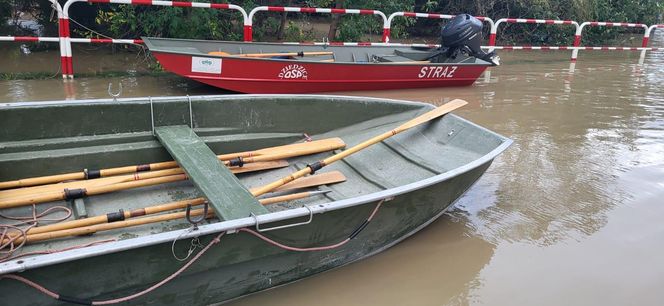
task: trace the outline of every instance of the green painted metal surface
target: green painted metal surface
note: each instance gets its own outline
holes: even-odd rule
[[[209,204],[215,211],[217,216],[223,220],[229,220],[246,217],[252,213],[257,214],[263,214],[268,212],[240,182],[230,170],[221,163],[210,149],[195,133],[191,128],[181,125],[176,126],[164,126],[155,128],[155,134],[159,140],[187,174],[189,178],[208,200]]]

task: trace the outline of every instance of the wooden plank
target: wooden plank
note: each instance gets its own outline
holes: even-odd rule
[[[207,199],[217,216],[223,220],[230,220],[249,216],[252,211],[255,215],[269,213],[248,190],[240,182],[230,170],[221,163],[207,145],[188,126],[181,125],[177,126],[164,126],[155,128],[155,132],[158,139],[186,173],[195,186],[200,190]]]

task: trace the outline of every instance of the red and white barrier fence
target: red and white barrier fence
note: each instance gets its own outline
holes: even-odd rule
[[[348,14],[371,15],[377,15],[381,17],[383,21],[383,28],[389,27],[387,18],[383,12],[377,10],[363,9],[323,8],[301,7],[291,7],[269,6],[259,6],[250,11],[248,16],[249,26],[248,31],[245,26],[245,41],[252,41],[252,28],[253,16],[260,11],[283,12],[315,13],[332,14]]]
[[[573,46],[482,46],[482,48],[492,49],[511,50],[576,50],[599,51],[659,51],[664,50],[664,48],[660,47],[610,47],[606,46],[594,47],[581,46],[577,47]]]
[[[580,24],[576,21],[568,20],[507,18],[498,19],[495,23],[490,17],[475,17],[489,24],[490,30],[489,45],[481,48],[511,50],[573,50],[571,61],[576,61],[579,50],[624,51],[658,51],[664,48],[651,48],[647,47],[652,31],[657,28],[664,28],[664,24],[658,24],[650,26],[638,23],[610,22],[584,22]],[[58,14],[59,26],[59,37],[0,36],[0,41],[27,42],[59,42],[60,48],[63,78],[73,78],[73,64],[71,43],[104,43],[127,44],[142,44],[142,39],[83,38],[72,38],[70,34],[69,11],[71,5],[78,2],[135,5],[208,8],[213,9],[236,10],[242,14],[243,22],[244,41],[252,41],[253,35],[253,16],[260,11],[311,13],[375,15],[380,16],[383,21],[383,30],[382,43],[360,42],[332,42],[310,43],[295,43],[300,44],[358,46],[403,45],[405,44],[389,44],[392,19],[400,16],[404,17],[446,19],[452,19],[455,15],[429,13],[403,12],[395,12],[388,17],[382,12],[377,10],[297,7],[262,6],[254,8],[248,15],[242,7],[232,4],[227,4],[175,1],[141,0],[68,0],[62,8],[56,0],[49,0]],[[575,29],[575,37],[573,46],[495,46],[498,27],[503,23],[548,24],[557,25],[573,25]],[[580,46],[583,29],[587,26],[634,27],[640,27],[645,29],[641,47],[592,47]],[[411,46],[429,47],[433,48],[439,46],[434,44],[407,44]]]
[[[500,24],[505,23],[513,23],[536,24],[562,25],[573,25],[577,32],[579,28],[579,24],[575,21],[569,20],[562,20],[540,19],[532,19],[510,18],[502,18],[497,20],[491,29],[490,34],[489,42],[489,46],[495,46],[496,39],[497,35],[497,31]],[[547,47],[547,50],[559,50],[557,49],[548,49],[553,47]]]
[[[455,15],[428,13],[404,12],[395,12],[389,16],[387,20],[386,25],[383,30],[383,37],[382,41],[388,43],[390,38],[391,26],[392,20],[396,17],[402,16],[405,17],[421,18],[442,19],[452,19],[457,15]],[[494,22],[491,18],[487,17],[479,16],[474,16],[478,19],[489,24],[490,28],[494,28]]]
[[[106,4],[118,4],[135,5],[158,6],[183,7],[189,7],[215,9],[234,10],[239,11],[242,15],[245,28],[247,24],[248,20],[246,11],[241,7],[233,4],[226,4],[210,3],[194,2],[172,1],[142,0],[68,0],[62,9],[62,15],[60,19],[60,28],[65,30],[60,30],[60,37],[64,39],[65,56],[66,70],[63,65],[63,73],[65,77],[73,78],[73,65],[71,44],[72,40],[69,30],[69,9],[71,5],[77,2],[97,3]],[[112,39],[109,43],[116,43]],[[119,43],[126,43],[124,42],[116,42]]]
[[[71,38],[71,43],[102,43],[125,44],[141,44],[144,42],[140,39],[119,39],[97,38]],[[0,41],[27,42],[59,42],[61,37],[44,37],[22,36],[0,36]]]
[[[647,34],[648,30],[648,26],[644,24],[636,23],[612,22],[598,22],[594,21],[592,22],[585,22],[581,23],[577,30],[575,34],[574,47],[579,47],[581,43],[583,29],[587,26],[595,26],[618,27],[632,27],[630,28],[639,27],[643,28]],[[572,53],[571,61],[576,61],[578,56],[578,51],[583,49],[575,48]],[[604,50],[614,50],[612,49],[601,49]],[[645,37],[645,33],[644,34],[644,41],[646,40]],[[644,47],[643,42],[642,41],[642,47]],[[609,46],[605,48],[610,48]]]
[[[0,36],[0,41],[17,42],[59,42],[61,38],[57,37],[43,37],[21,36]]]

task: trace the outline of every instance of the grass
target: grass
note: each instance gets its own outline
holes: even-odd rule
[[[162,76],[170,73],[163,71],[144,71],[138,72],[116,71],[107,71],[103,72],[79,73],[74,74],[78,78],[108,78],[128,76]],[[43,80],[62,77],[60,73],[55,74],[51,72],[11,72],[7,73],[0,73],[0,80]]]

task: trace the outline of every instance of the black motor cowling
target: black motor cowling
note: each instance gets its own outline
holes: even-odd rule
[[[481,49],[482,35],[482,24],[480,20],[468,14],[459,14],[452,19],[442,28],[441,35],[441,51],[446,49],[446,56],[450,58],[455,58],[458,52],[461,51],[471,56],[479,58],[497,65],[499,60],[494,52],[486,53]]]

